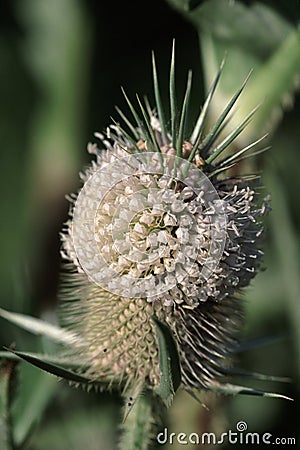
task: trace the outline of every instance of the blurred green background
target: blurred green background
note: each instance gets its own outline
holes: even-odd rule
[[[78,173],[90,160],[85,150],[87,142],[94,141],[93,133],[104,129],[111,122],[110,117],[117,117],[114,106],[127,110],[119,87],[123,85],[131,98],[138,92],[152,97],[151,50],[155,50],[163,94],[167,100],[167,84],[172,38],[176,39],[178,95],[183,95],[187,69],[192,68],[194,73],[195,112],[204,98],[206,70],[204,66],[205,51],[201,59],[197,28],[164,0],[99,2],[95,0],[1,0],[0,5],[0,81],[1,202],[0,241],[1,254],[0,281],[1,308],[54,320],[61,267],[59,233],[67,217],[68,203],[64,196],[80,187]],[[281,400],[247,397],[219,398],[208,412],[187,396],[178,396],[171,413],[172,428],[185,432],[207,429],[234,429],[239,420],[247,421],[249,431],[269,432],[276,436],[296,436],[299,428],[300,334],[300,260],[299,223],[300,162],[299,155],[300,131],[300,100],[295,91],[289,96],[285,96],[285,108],[277,108],[283,116],[269,138],[272,149],[256,160],[256,167],[264,172],[266,191],[271,192],[273,211],[266,221],[265,270],[259,274],[245,293],[247,312],[243,339],[252,339],[269,336],[284,336],[281,340],[243,352],[237,362],[243,368],[272,375],[292,377],[292,384],[247,382],[251,386],[260,387],[296,398],[294,403]],[[120,419],[120,400],[117,395],[89,394],[73,389],[38,370],[21,363],[13,411],[16,441],[21,444],[32,429],[32,434],[25,447],[34,450],[63,449],[110,450],[115,448],[117,424]],[[0,326],[0,346],[16,343],[17,349],[38,351],[47,344],[1,319]],[[294,27],[299,23],[300,13],[299,1],[282,1],[261,2],[272,7],[284,22]],[[196,6],[205,2],[180,2]],[[234,45],[228,41],[227,53]],[[252,6],[254,2],[247,1],[242,4]],[[283,59],[282,65],[290,63]]]

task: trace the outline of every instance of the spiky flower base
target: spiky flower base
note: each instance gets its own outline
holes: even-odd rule
[[[231,297],[222,302],[206,301],[196,308],[187,310],[183,305],[166,306],[159,301],[148,303],[142,298],[121,298],[109,293],[94,285],[90,286],[87,277],[82,274],[73,274],[71,280],[82,286],[75,293],[80,300],[74,303],[71,308],[68,302],[63,311],[64,319],[70,322],[73,331],[82,338],[82,342],[76,345],[76,351],[82,359],[82,366],[88,368],[84,370],[90,381],[108,380],[114,386],[120,385],[123,389],[132,388],[135,384],[156,387],[160,380],[160,372],[156,331],[153,316],[168,325],[176,341],[181,362],[182,380],[184,388],[210,388],[220,376],[224,376],[228,356],[236,343],[235,336],[240,327],[242,317],[240,299]],[[70,301],[75,299],[72,291]],[[65,298],[71,293],[66,291]]]
[[[234,96],[211,129],[204,135],[204,128],[209,106],[223,67],[217,75],[191,135],[186,134],[187,114],[191,88],[191,73],[188,78],[187,88],[181,111],[177,113],[175,97],[174,54],[173,48],[170,78],[170,92],[171,130],[167,126],[160,97],[155,62],[153,58],[153,68],[156,109],[152,110],[138,99],[141,118],[125,94],[136,124],[132,125],[120,110],[126,130],[116,123],[108,128],[106,135],[98,134],[104,149],[89,145],[89,151],[96,155],[96,161],[82,176],[85,186],[72,200],[71,218],[62,234],[63,246],[62,256],[71,263],[75,271],[64,295],[72,301],[65,303],[63,316],[70,327],[80,338],[75,346],[75,351],[81,358],[86,375],[92,380],[105,380],[110,384],[120,384],[125,390],[144,385],[151,389],[159,386],[161,373],[157,335],[153,317],[168,325],[179,354],[183,386],[187,389],[212,389],[220,385],[220,377],[224,376],[241,321],[242,304],[237,295],[257,273],[262,252],[260,248],[262,229],[260,217],[265,214],[266,206],[256,191],[257,180],[253,177],[223,174],[249,155],[258,141],[234,153],[226,150],[248,123],[255,111],[250,113],[241,124],[224,138],[220,139],[227,118],[244,86]]]

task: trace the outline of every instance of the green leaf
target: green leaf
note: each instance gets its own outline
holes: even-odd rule
[[[26,352],[27,355],[34,358],[40,359],[47,363],[61,365],[59,366],[75,369],[83,367],[81,361],[74,361],[74,358],[69,358],[52,355],[45,354],[32,352]],[[20,361],[20,358],[15,352],[9,351],[0,351],[0,358],[16,361]]]
[[[61,328],[39,319],[23,314],[10,312],[0,308],[0,317],[5,319],[34,334],[47,337],[61,343],[66,344],[72,344],[74,340],[78,340],[77,335]]]
[[[77,408],[70,408],[69,401],[73,398],[69,396],[63,406],[59,402],[54,404],[54,408],[59,408],[56,414],[50,414],[47,419],[36,431],[30,440],[30,450],[62,450],[69,449],[80,450],[84,449],[93,450],[109,450],[116,449],[117,432],[116,431],[119,418],[119,409],[117,404],[111,400],[108,402],[101,398],[95,406],[91,401],[86,408],[86,403],[80,404],[76,404]]]
[[[44,412],[60,385],[54,377],[43,371],[37,370],[34,366],[27,364],[20,364],[18,368],[18,380],[19,378],[18,394],[14,400],[13,417],[14,426],[13,429],[14,442],[17,448],[24,448],[24,444],[32,433],[34,428],[41,419]]]
[[[255,115],[251,123],[244,134],[244,140],[247,136],[255,137],[261,132],[272,132],[280,119],[285,106],[291,106],[293,102],[293,93],[296,87],[296,80],[300,73],[300,28],[299,30],[291,31],[280,47],[274,53],[259,70],[255,71],[253,78],[246,91],[239,112],[241,116],[250,108],[258,102],[263,100],[261,107]]]
[[[190,4],[194,4],[195,2],[192,0],[168,0],[168,1],[171,5],[177,9],[178,9],[182,11],[190,11]],[[197,0],[196,4],[197,3],[200,2]]]
[[[167,407],[169,407],[176,391],[180,385],[181,381],[181,370],[179,357],[176,345],[169,328],[166,324],[161,322],[154,316],[152,318],[156,326],[158,347],[159,349],[159,360],[161,376],[159,385],[155,391],[163,401]]]
[[[25,353],[16,351],[10,354],[29,363],[20,365],[20,385],[19,394],[15,403],[15,415],[14,438],[16,445],[22,448],[23,444],[31,433],[33,428],[40,419],[49,402],[57,389],[61,386],[54,377],[49,374],[63,378],[75,384],[87,387],[107,388],[109,383],[91,383],[87,377],[79,375],[69,368],[82,368],[82,364],[78,363],[70,362],[64,357],[56,363],[54,356],[41,355],[32,353]],[[35,370],[39,368],[43,370]]]
[[[284,104],[291,102],[295,88],[295,82],[300,72],[300,30],[295,28],[271,8],[260,3],[247,6],[237,1],[233,2],[226,0],[210,0],[202,3],[199,7],[191,8],[189,1],[175,0],[169,0],[170,4],[180,11],[186,18],[192,22],[198,31],[205,75],[206,85],[208,87],[218,69],[221,61],[226,53],[226,64],[210,113],[211,122],[214,123],[222,107],[234,93],[236,87],[250,70],[254,72],[239,108],[232,120],[234,127],[260,102],[264,101],[254,119],[237,141],[241,145],[246,145],[250,139],[256,139],[263,132],[269,132],[273,131],[281,114]]]
[[[70,370],[66,369],[61,366],[46,361],[42,358],[39,358],[29,353],[16,351],[10,351],[21,359],[44,371],[56,376],[75,383],[90,383],[90,380],[86,377],[80,375]]]

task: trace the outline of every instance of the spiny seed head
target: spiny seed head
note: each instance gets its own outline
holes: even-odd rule
[[[171,120],[166,122],[161,102],[154,60],[153,64],[156,105],[153,111],[139,100],[139,114],[124,94],[135,121],[134,125],[118,110],[125,124],[124,128],[117,122],[108,127],[105,134],[96,134],[102,143],[100,148],[90,143],[87,150],[97,158],[82,176],[84,185],[78,195],[72,198],[71,217],[62,233],[62,257],[69,261],[72,268],[71,282],[64,289],[64,297],[70,301],[64,303],[63,315],[70,328],[80,336],[75,350],[82,359],[84,370],[91,380],[103,380],[131,388],[136,384],[145,384],[149,387],[156,387],[160,381],[160,370],[157,337],[153,316],[168,326],[174,338],[180,359],[183,387],[190,388],[211,388],[223,374],[240,326],[242,306],[237,294],[256,274],[262,254],[260,247],[262,228],[260,219],[266,212],[266,205],[256,190],[257,180],[227,172],[237,163],[241,161],[256,142],[236,152],[224,154],[226,149],[247,124],[252,113],[221,141],[219,136],[228,115],[242,90],[236,94],[209,131],[203,133],[209,104],[221,73],[218,73],[191,135],[186,132],[187,112],[191,86],[190,75],[181,112],[176,112],[174,75],[171,67],[170,88]]]

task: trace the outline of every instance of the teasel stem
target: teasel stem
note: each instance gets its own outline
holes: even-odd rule
[[[130,410],[125,417],[122,427],[122,433],[119,444],[118,450],[150,450],[154,443],[162,421],[162,414],[165,409],[165,407],[160,400],[152,392],[148,391],[138,395],[135,401],[130,398],[128,399],[134,401]]]
[[[12,385],[14,380],[15,374],[16,361],[4,360],[0,362],[0,446],[1,450],[13,450],[14,447],[13,443],[12,432],[11,411],[10,413],[11,405],[11,395]]]

